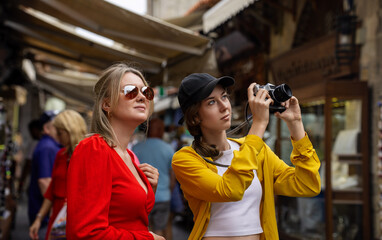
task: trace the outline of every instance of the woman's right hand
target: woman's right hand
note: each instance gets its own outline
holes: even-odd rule
[[[154,240],[165,240],[165,238],[150,231],[151,235],[152,234],[154,238]]]
[[[29,235],[32,240],[36,240],[40,238],[38,236],[38,232],[39,230],[41,225],[41,221],[38,219],[36,219],[30,227],[29,230]]]
[[[253,134],[258,136],[262,138],[269,122],[269,106],[273,101],[269,94],[267,90],[263,89],[258,90],[255,97],[254,88],[257,83],[253,83],[247,88],[248,99],[248,103],[250,107],[253,118],[253,122],[249,134]]]

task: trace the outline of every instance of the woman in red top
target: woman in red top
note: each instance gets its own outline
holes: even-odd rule
[[[154,204],[154,191],[157,185],[159,175],[157,170],[148,164],[142,164],[138,165],[133,162],[133,154],[126,148],[136,128],[148,119],[153,106],[152,102],[154,95],[153,90],[149,87],[142,74],[137,70],[124,63],[118,63],[110,67],[103,72],[94,88],[96,98],[92,117],[90,130],[93,135],[80,142],[73,153],[68,170],[67,191],[67,239],[75,240],[80,239],[104,240],[109,239],[145,239],[164,240],[164,238],[148,231],[148,216]]]
[[[44,196],[45,198],[43,204],[38,213],[34,222],[30,228],[30,237],[33,239],[38,239],[38,232],[41,225],[41,221],[50,210],[52,207],[52,214],[50,217],[46,234],[46,239],[48,239],[53,222],[66,201],[66,175],[68,163],[75,147],[85,136],[86,132],[86,123],[78,112],[71,110],[65,110],[56,116],[53,123],[57,130],[57,134],[60,144],[64,146],[57,154],[55,160],[53,168],[51,182]]]

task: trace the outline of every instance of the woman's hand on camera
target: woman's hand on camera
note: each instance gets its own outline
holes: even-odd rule
[[[296,97],[292,96],[289,100],[281,104],[287,109],[282,113],[277,112],[276,111],[275,116],[285,121],[286,122],[301,121],[301,111],[299,105],[298,99]]]
[[[249,134],[253,134],[258,136],[262,138],[269,122],[269,106],[273,101],[270,96],[267,90],[263,89],[259,89],[256,94],[256,97],[254,94],[254,88],[257,83],[252,83],[249,87],[247,91],[248,97],[248,103],[252,113],[253,121]]]
[[[305,132],[302,121],[301,112],[301,111],[298,100],[296,97],[292,96],[289,100],[281,104],[287,109],[282,113],[277,112],[276,111],[275,116],[283,120],[284,120],[288,127],[292,137],[295,140],[299,140],[305,136]]]

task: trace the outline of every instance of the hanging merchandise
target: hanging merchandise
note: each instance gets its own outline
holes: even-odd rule
[[[11,171],[12,163],[11,156],[13,155],[14,149],[14,143],[10,140],[8,140],[5,145],[5,149],[1,152],[0,167],[1,167],[0,171],[2,178],[1,176],[0,185],[0,216],[4,216],[6,208],[5,204],[6,200],[6,197],[10,194],[11,184],[11,179],[12,175]],[[6,128],[8,128],[9,129],[10,128],[6,126]],[[9,134],[5,134],[8,135],[9,137]]]
[[[12,139],[12,130],[11,126],[7,123],[6,118],[6,113],[5,108],[3,102],[0,101],[0,177],[0,218],[6,219],[8,217],[9,213],[6,208],[6,202],[7,196],[11,194],[12,178],[12,157],[15,152],[15,145]]]
[[[6,157],[5,153],[6,151],[5,147],[6,139],[6,116],[4,106],[2,101],[0,101],[0,177],[0,217],[3,217],[5,212],[5,185],[6,175],[4,171],[5,162]]]

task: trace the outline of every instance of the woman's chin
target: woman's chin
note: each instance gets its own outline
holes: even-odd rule
[[[231,125],[231,121],[227,121],[224,125],[225,130],[226,130],[230,129]]]
[[[134,119],[134,120],[140,124],[145,123],[143,122],[147,121],[148,117],[147,115],[139,114],[137,114]]]

